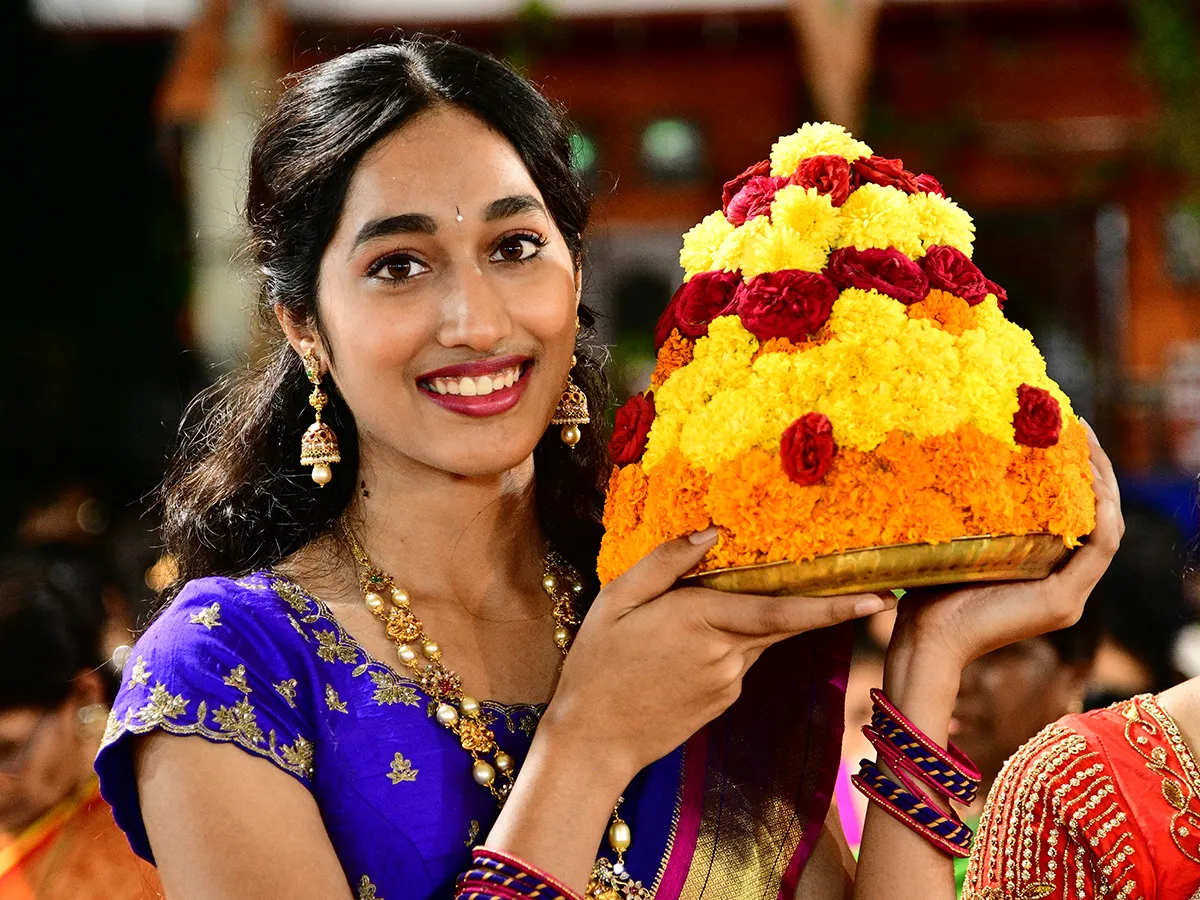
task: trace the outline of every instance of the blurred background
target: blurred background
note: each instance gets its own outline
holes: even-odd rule
[[[612,348],[612,374],[622,396],[645,385],[652,363],[651,326],[680,280],[681,233],[719,205],[721,184],[766,154],[775,138],[814,118],[843,122],[882,154],[936,175],[978,223],[977,261],[1009,294],[1008,315],[1032,331],[1053,375],[1096,428],[1118,467],[1126,500],[1146,518],[1159,543],[1137,555],[1169,565],[1178,584],[1183,549],[1198,529],[1193,487],[1200,464],[1200,61],[1195,0],[332,0],[27,0],[7,5],[10,68],[7,195],[15,199],[5,362],[10,376],[0,404],[16,450],[14,476],[0,498],[0,528],[18,546],[66,543],[99,550],[112,585],[136,612],[163,576],[150,503],[184,406],[197,391],[247,356],[254,277],[237,255],[243,238],[239,217],[248,141],[281,76],[397,32],[446,34],[504,57],[567,107],[577,124],[576,162],[597,193],[585,287]]]

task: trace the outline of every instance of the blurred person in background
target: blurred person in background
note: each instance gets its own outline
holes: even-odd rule
[[[1149,507],[1126,502],[1123,510],[1128,529],[1114,560],[1094,590],[1088,606],[1101,609],[1104,621],[1101,638],[1088,688],[1087,708],[1099,708],[1141,693],[1158,693],[1182,680],[1175,663],[1175,644],[1183,628],[1196,617],[1185,593],[1183,562],[1186,556],[1185,540],[1172,519]]]
[[[103,584],[78,553],[48,551],[10,556],[0,562],[0,832],[0,900],[131,900],[161,896],[155,871],[134,855],[100,795],[91,764],[102,737],[106,715],[116,684],[100,642],[109,619],[101,594]]]
[[[1079,621],[1073,626],[1011,644],[982,656],[964,668],[950,729],[950,737],[976,763],[982,776],[977,799],[963,814],[963,820],[973,828],[977,827],[985,800],[1005,761],[1045,726],[1067,714],[1083,712],[1087,685],[1101,634],[1101,612],[1089,601]],[[955,860],[956,887],[961,893],[967,870],[967,859]]]

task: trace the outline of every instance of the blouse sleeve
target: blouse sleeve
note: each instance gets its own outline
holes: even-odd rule
[[[1115,780],[1104,749],[1079,717],[1068,717],[1050,725],[1019,749],[1005,764],[988,797],[972,851],[962,900],[1039,900],[1043,898],[1127,898],[1142,896],[1145,888],[1136,869],[1139,842],[1131,830],[1132,816]]]
[[[103,795],[137,855],[154,862],[141,815],[132,761],[132,737],[157,731],[175,735],[194,735],[212,742],[232,744],[277,766],[310,789],[313,772],[312,718],[296,661],[304,657],[289,652],[289,644],[299,640],[286,615],[261,589],[260,582],[210,578],[192,581],[139,639],[128,659],[95,765]]]

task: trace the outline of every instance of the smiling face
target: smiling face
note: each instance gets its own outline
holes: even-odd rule
[[[356,418],[364,467],[414,465],[468,477],[502,473],[527,460],[546,428],[562,392],[574,348],[579,281],[571,252],[547,211],[539,190],[513,146],[479,119],[453,106],[441,106],[421,114],[367,152],[353,174],[335,233],[321,260],[318,293],[320,331],[282,319],[292,345],[301,353],[312,345]]]

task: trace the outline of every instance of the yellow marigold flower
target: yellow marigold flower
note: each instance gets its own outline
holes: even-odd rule
[[[685,272],[685,281],[700,272],[711,271],[714,267],[714,257],[726,237],[732,232],[734,227],[726,219],[722,212],[718,211],[709,215],[685,234],[682,249],[680,253],[680,263]]]
[[[819,123],[806,123],[793,134],[779,139],[771,148],[771,174],[775,176],[791,176],[805,158],[817,155],[842,155],[851,163],[859,158],[872,155],[872,150],[867,144],[854,139],[844,127],[827,122]]]
[[[932,193],[916,193],[908,197],[908,202],[918,220],[918,235],[923,248],[938,245],[954,247],[969,257],[972,255],[975,229],[972,217],[952,200]]]
[[[893,187],[865,183],[853,192],[839,210],[841,233],[835,246],[839,248],[852,246],[860,250],[894,248],[912,258],[918,258],[924,254],[918,216],[910,204],[908,195]]]
[[[763,273],[791,269],[819,272],[824,268],[828,260],[828,245],[804,239],[796,230],[784,225],[768,223],[746,239],[739,266],[745,280]],[[766,221],[766,216],[752,221]]]
[[[713,258],[713,270],[736,271],[740,269],[747,244],[750,240],[760,238],[771,225],[767,217],[759,216],[735,228],[725,237]]]
[[[840,232],[839,216],[828,195],[821,194],[814,188],[805,188],[798,185],[789,185],[778,191],[771,206],[771,220],[777,225],[793,229],[803,241],[809,242],[826,250],[834,243]]]

